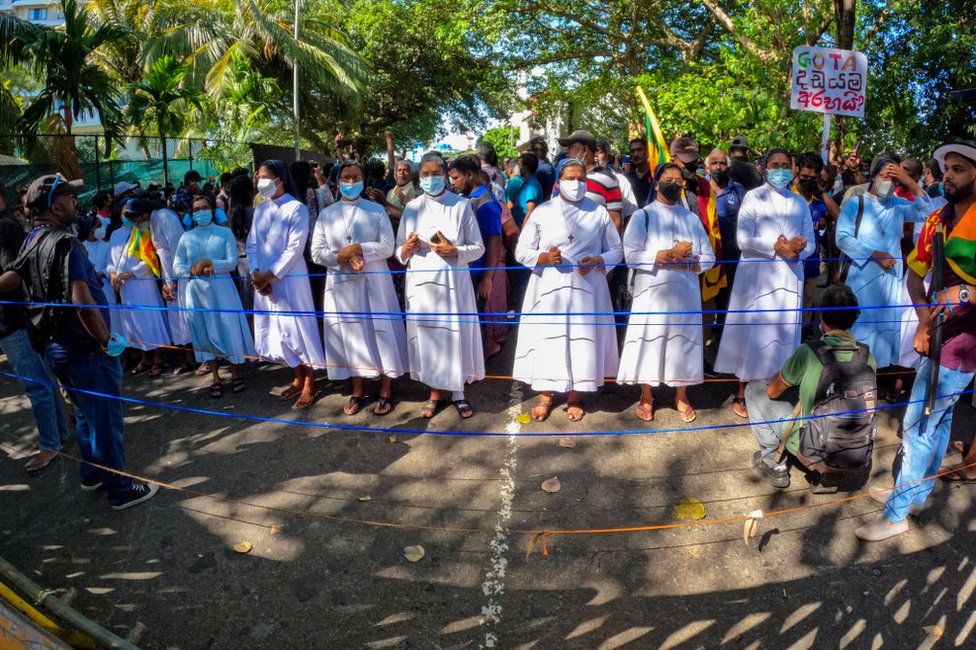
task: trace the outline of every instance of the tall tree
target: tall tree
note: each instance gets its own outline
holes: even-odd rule
[[[150,128],[158,138],[162,155],[164,184],[168,182],[167,153],[167,136],[182,134],[193,113],[201,110],[202,91],[198,88],[185,83],[190,66],[169,55],[164,55],[153,62],[146,71],[142,80],[128,86],[129,99],[125,111],[128,122],[136,128],[143,137]]]

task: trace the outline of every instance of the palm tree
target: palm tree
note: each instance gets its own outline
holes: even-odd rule
[[[20,123],[25,132],[35,133],[45,124],[52,130],[71,135],[74,121],[84,114],[97,114],[107,138],[110,139],[119,133],[121,118],[118,91],[110,75],[94,61],[97,51],[127,38],[126,31],[116,25],[90,24],[87,12],[80,8],[76,0],[61,0],[65,23],[62,29],[39,27],[25,47],[33,72],[43,79],[44,87],[24,110]]]
[[[24,72],[22,67],[27,61],[26,45],[36,38],[40,28],[34,24],[9,14],[0,14],[0,65],[7,74],[18,74]],[[0,81],[0,132],[7,134],[14,133],[17,129],[21,113],[20,103],[11,90],[11,79],[7,77]],[[9,138],[4,138],[0,149],[4,153],[11,153],[14,144]]]
[[[185,83],[190,69],[189,65],[170,55],[164,55],[153,62],[146,71],[143,79],[128,86],[129,100],[125,110],[126,119],[143,135],[151,128],[160,141],[163,163],[164,185],[168,181],[166,136],[182,133],[186,128],[187,117],[194,112],[200,112],[203,95],[202,91],[194,85]]]

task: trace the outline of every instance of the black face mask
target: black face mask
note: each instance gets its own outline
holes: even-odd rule
[[[820,184],[818,179],[803,179],[799,181],[800,188],[807,194],[816,195],[821,191]]]
[[[721,172],[716,172],[711,175],[717,184],[723,186],[727,184],[729,180],[729,175],[727,171],[723,171]]]
[[[679,200],[681,196],[682,186],[676,183],[668,182],[658,182],[657,190],[666,201],[673,204]]]

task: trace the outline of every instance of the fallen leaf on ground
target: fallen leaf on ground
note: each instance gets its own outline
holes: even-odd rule
[[[541,485],[542,490],[548,493],[555,493],[559,492],[561,488],[561,484],[558,477],[552,477],[545,480]]]
[[[362,502],[367,502],[372,500],[370,499],[372,499],[370,495],[362,495],[358,497],[358,500]]]
[[[571,448],[576,447],[576,441],[572,438],[561,438],[558,443],[560,447]]]
[[[685,520],[702,520],[705,516],[705,508],[703,503],[697,499],[686,497],[680,500],[674,507],[672,511],[672,518],[680,521]]]
[[[526,424],[530,423],[531,419],[530,415],[525,413],[521,413],[515,417],[515,421],[520,424]]]
[[[388,438],[388,442],[391,443],[396,443],[397,441],[397,436],[395,435],[389,435]]]
[[[273,535],[278,534],[282,531],[283,527],[282,525],[272,525],[269,533]]]
[[[425,551],[423,547],[419,545],[414,545],[405,547],[404,546],[403,553],[404,557],[409,561],[415,563],[420,561],[425,556]]]
[[[249,553],[253,547],[251,542],[247,541],[243,541],[236,544],[233,548],[233,550],[238,553],[243,554]]]
[[[944,634],[942,629],[938,626],[927,626],[922,629],[928,634],[936,638],[941,638]]]

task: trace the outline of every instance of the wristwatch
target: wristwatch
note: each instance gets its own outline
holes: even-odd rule
[[[968,304],[971,300],[971,294],[968,285],[963,285],[959,291],[959,304]]]

